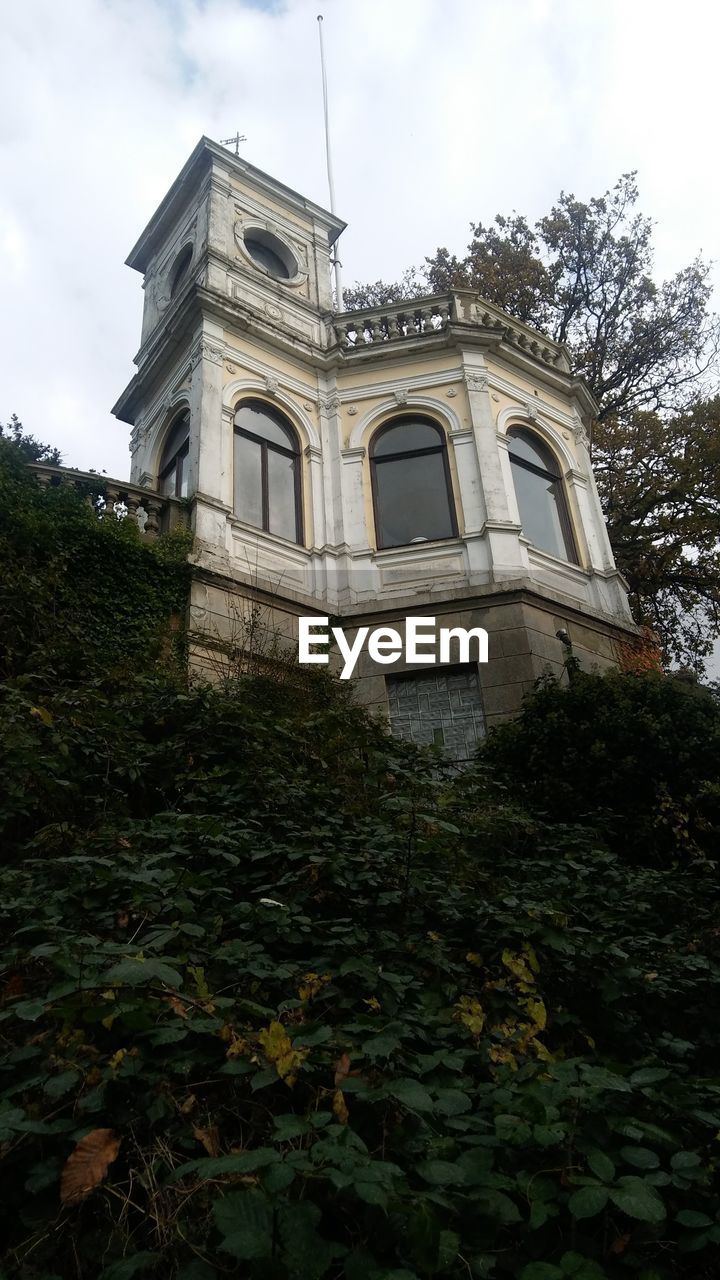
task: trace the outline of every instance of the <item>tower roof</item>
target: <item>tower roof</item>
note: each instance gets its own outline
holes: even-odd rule
[[[215,161],[259,191],[278,196],[296,209],[310,214],[327,227],[330,246],[334,243],[347,224],[329,211],[309,200],[240,157],[235,156],[222,146],[204,135],[194,149],[135,244],[126,260],[127,265],[141,272],[146,270],[157,243],[177,216],[185,201],[187,184],[197,185]]]

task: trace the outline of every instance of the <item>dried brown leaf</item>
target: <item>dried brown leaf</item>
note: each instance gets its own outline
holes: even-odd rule
[[[336,1088],[341,1085],[344,1080],[350,1075],[351,1060],[348,1054],[344,1052],[335,1064],[335,1072],[334,1081]]]
[[[87,1198],[105,1178],[109,1165],[117,1158],[122,1140],[110,1129],[103,1128],[94,1130],[81,1139],[69,1157],[62,1171],[60,1197],[62,1204],[76,1204]]]
[[[215,1158],[220,1154],[220,1148],[219,1131],[217,1126],[213,1126],[209,1128],[199,1128],[197,1127],[193,1129],[193,1136],[202,1144],[209,1156]]]
[[[340,1124],[348,1124],[349,1114],[347,1105],[345,1101],[344,1095],[341,1089],[337,1089],[334,1094],[332,1108],[334,1114]]]

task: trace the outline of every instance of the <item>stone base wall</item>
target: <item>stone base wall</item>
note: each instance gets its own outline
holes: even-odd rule
[[[619,667],[621,646],[636,635],[636,629],[614,619],[593,617],[561,600],[548,598],[527,586],[509,585],[469,596],[442,601],[435,599],[389,608],[385,606],[330,618],[329,626],[341,626],[350,642],[360,627],[393,627],[404,638],[406,616],[434,616],[437,628],[484,628],[488,634],[488,661],[478,666],[484,720],[488,728],[518,713],[524,696],[539,677],[547,672],[565,680],[564,662],[569,650],[556,633],[566,633],[581,669],[602,671]],[[306,604],[198,570],[193,582],[190,611],[190,666],[198,678],[217,679],[230,671],[271,670],[298,660],[298,619],[303,616],[323,616],[323,606],[309,600]],[[386,676],[442,670],[438,663],[407,664],[402,654],[393,664],[379,665],[363,647],[353,676],[357,701],[385,715],[388,711]],[[329,669],[339,672],[343,661],[335,643],[329,648]],[[450,665],[455,666],[461,659],[456,640],[451,642]],[[470,662],[477,661],[477,646],[472,641]]]

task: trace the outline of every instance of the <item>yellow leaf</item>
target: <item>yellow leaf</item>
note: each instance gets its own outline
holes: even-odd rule
[[[327,974],[319,975],[313,972],[304,975],[302,983],[298,989],[298,993],[301,1000],[305,1002],[315,997],[321,989],[331,981],[331,975]]]
[[[30,710],[30,714],[34,717],[40,719],[42,723],[49,727],[53,724],[53,718],[50,712],[46,708],[34,706]]]
[[[434,931],[429,931],[427,935],[430,940],[438,943],[441,939],[441,935]]]
[[[522,1004],[537,1030],[544,1030],[547,1024],[547,1015],[546,1008],[542,999],[535,997],[528,997],[523,1000]]]
[[[381,1005],[378,999],[373,996],[373,997],[366,999],[363,1001],[373,1012],[377,1012],[381,1010]]]
[[[268,1027],[260,1032],[258,1038],[267,1059],[275,1066],[278,1076],[286,1082],[289,1087],[293,1086],[297,1077],[297,1072],[308,1055],[309,1049],[294,1049],[291,1041],[284,1027],[277,1021],[272,1021]]]
[[[180,1105],[179,1109],[181,1114],[186,1115],[190,1113],[194,1109],[197,1100],[195,1095],[191,1093],[185,1101]]]
[[[226,1052],[226,1058],[229,1060],[244,1056],[249,1053],[250,1047],[246,1040],[240,1037],[235,1037],[230,1044]]]
[[[334,1094],[332,1108],[336,1117],[341,1124],[347,1124],[349,1117],[349,1112],[341,1089],[337,1089]]]
[[[529,986],[534,985],[535,981],[534,973],[539,972],[539,965],[534,950],[529,944],[525,944],[522,953],[513,953],[509,949],[505,949],[502,954],[502,962],[518,981]]]
[[[121,1064],[128,1052],[125,1048],[120,1048],[109,1060],[109,1065],[112,1070],[116,1070]]]
[[[118,1015],[114,1013],[101,1020],[102,1024],[107,1030],[111,1030],[112,1026]]]
[[[194,980],[197,993],[201,1000],[205,1001],[210,999],[210,994],[205,977],[204,968],[200,966],[188,966],[188,972]]]
[[[482,967],[482,957],[477,953],[471,951],[467,953],[465,958],[468,963],[476,967]]]
[[[485,1020],[485,1014],[479,1001],[473,997],[462,996],[455,1005],[455,1019],[467,1028],[473,1036],[479,1036],[484,1026]]]

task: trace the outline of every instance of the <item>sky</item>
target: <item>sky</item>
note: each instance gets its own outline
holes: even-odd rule
[[[0,10],[0,422],[16,412],[29,432],[61,449],[66,464],[127,478],[129,428],[112,417],[109,409],[133,373],[142,313],[141,277],[123,264],[126,255],[201,135],[221,140],[240,130],[243,157],[320,204],[328,204],[316,14],[322,6],[331,108],[337,212],[350,224],[341,244],[344,282],[394,278],[442,245],[461,254],[469,240],[469,224],[515,209],[534,219],[546,212],[562,188],[585,200],[606,190],[627,170],[638,169],[642,210],[655,219],[657,279],[676,272],[698,254],[720,258],[720,167],[715,163],[720,5],[688,0],[681,7],[659,0],[261,0],[6,0]]]

